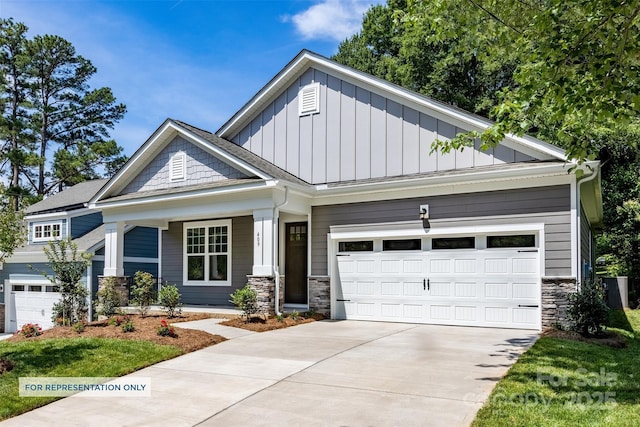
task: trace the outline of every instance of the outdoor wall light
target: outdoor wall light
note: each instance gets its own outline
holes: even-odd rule
[[[429,205],[425,204],[426,205],[420,205],[420,210],[419,217],[421,220],[425,220],[429,219]]]

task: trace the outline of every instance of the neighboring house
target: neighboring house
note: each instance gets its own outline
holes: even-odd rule
[[[287,309],[320,311],[337,319],[349,319],[537,329],[563,319],[567,294],[589,275],[593,257],[593,230],[602,220],[599,164],[568,162],[562,149],[530,137],[507,136],[497,148],[484,152],[474,148],[448,154],[430,153],[433,140],[450,138],[460,131],[484,130],[491,122],[304,50],[214,134],[172,119],[166,120],[133,155],[127,164],[93,197],[88,207],[101,211],[105,222],[105,276],[126,276],[125,231],[129,225],[161,228],[160,275],[164,281],[177,285],[186,304],[228,304],[229,294],[249,282],[260,291],[261,304],[272,311]]]
[[[5,313],[3,317],[6,332],[14,332],[26,323],[37,323],[44,328],[51,327],[52,304],[61,297],[51,283],[42,273],[52,274],[43,249],[54,238],[71,238],[77,246],[79,251],[92,254],[91,265],[87,270],[83,281],[91,292],[92,299],[96,297],[98,278],[104,268],[104,227],[101,212],[87,208],[87,203],[107,181],[103,179],[80,183],[31,206],[27,209],[25,219],[28,226],[28,242],[22,247],[18,248],[0,269],[0,283],[4,288],[4,292],[0,292],[0,303],[4,303]],[[135,227],[126,227],[124,240],[125,248],[123,252],[125,269],[124,274],[131,276],[138,270],[148,271],[157,276],[158,248],[158,230],[153,228]]]

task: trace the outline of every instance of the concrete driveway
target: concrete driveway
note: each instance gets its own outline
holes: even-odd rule
[[[229,341],[146,368],[131,375],[151,378],[151,397],[125,398],[69,397],[4,422],[2,426],[49,425],[53,423],[70,426],[164,426],[246,426],[299,425],[314,426],[460,426],[469,425],[495,385],[522,352],[536,340],[537,334],[533,331],[348,321],[323,321],[260,334],[240,334]]]

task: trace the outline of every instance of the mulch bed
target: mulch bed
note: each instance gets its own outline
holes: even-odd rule
[[[243,318],[235,318],[219,323],[222,325],[240,328],[256,332],[264,332],[272,330],[285,328],[324,319],[323,315],[317,313],[311,316],[298,316],[295,320],[292,316],[285,317],[280,320],[272,316],[266,318],[261,316],[254,316],[249,323]]]
[[[172,345],[181,349],[186,353],[216,344],[226,340],[223,336],[213,335],[203,331],[173,327],[178,337],[161,336],[156,333],[162,319],[166,319],[169,324],[197,320],[213,317],[206,313],[184,313],[178,317],[172,318],[156,313],[151,313],[145,317],[135,314],[128,314],[136,329],[132,332],[123,332],[121,326],[111,326],[107,320],[95,321],[87,324],[83,332],[77,333],[72,327],[60,326],[43,331],[42,335],[30,338],[26,338],[18,333],[6,341],[11,342],[16,342],[28,339],[33,340],[53,338],[66,338],[89,337],[111,338],[131,340],[144,340],[164,345]]]
[[[4,374],[3,373],[11,371],[14,367],[15,366],[13,362],[12,361],[8,359],[0,358],[0,375]]]
[[[574,331],[559,330],[554,328],[550,328],[543,331],[542,336],[547,337],[551,337],[563,339],[583,342],[600,345],[605,345],[614,348],[626,348],[628,345],[626,338],[614,331],[606,331],[602,337],[585,337]]]

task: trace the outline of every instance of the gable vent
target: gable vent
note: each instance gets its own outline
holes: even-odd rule
[[[300,88],[298,95],[299,116],[314,114],[319,112],[319,83],[313,83]]]
[[[170,177],[170,181],[180,181],[185,179],[185,168],[186,170],[185,161],[186,157],[184,152],[178,152],[173,155],[170,160],[169,167],[170,171],[169,172]]]

